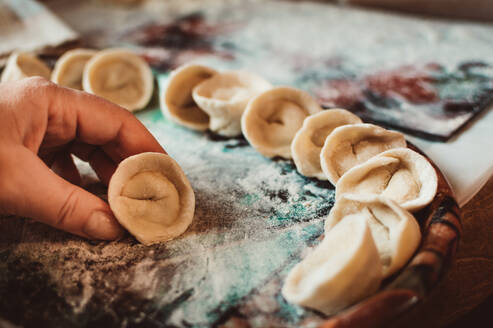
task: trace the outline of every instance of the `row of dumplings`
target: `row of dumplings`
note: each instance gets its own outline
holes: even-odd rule
[[[119,49],[108,49],[100,51],[89,49],[76,49],[65,52],[55,63],[53,71],[42,61],[34,55],[29,53],[12,53],[8,59],[1,77],[0,82],[5,82],[18,80],[32,76],[40,76],[51,80],[59,85],[88,92],[102,97],[125,108],[130,111],[134,111],[144,108],[150,100],[153,92],[154,84],[152,72],[148,64],[140,57],[129,50]]]
[[[211,68],[200,65],[185,65],[172,72],[161,100],[161,107],[166,116],[177,123],[195,130],[203,131],[208,129],[223,136],[231,137],[243,134],[250,144],[263,155],[270,158],[278,156],[287,159],[293,159],[299,173],[305,176],[329,181],[336,186],[336,198],[345,193],[368,194],[381,194],[395,201],[406,210],[415,211],[427,205],[435,196],[437,181],[435,170],[423,156],[407,148],[405,138],[401,133],[390,131],[376,125],[363,123],[359,117],[344,109],[323,110],[307,92],[289,87],[275,87],[257,75],[243,71],[218,72]]]
[[[305,176],[329,181],[336,186],[336,202],[325,222],[325,235],[321,243],[288,273],[282,292],[286,300],[331,315],[374,293],[384,279],[394,274],[408,262],[421,240],[420,227],[411,213],[421,209],[432,201],[436,193],[438,181],[435,170],[426,158],[408,148],[403,135],[371,124],[365,124],[351,112],[341,109],[322,110],[315,100],[306,92],[288,87],[273,87],[260,77],[242,71],[219,73],[205,66],[186,65],[172,73],[163,97],[162,109],[171,120],[195,130],[210,130],[225,136],[244,135],[251,145],[264,156],[293,159],[299,173]]]
[[[438,180],[435,169],[426,158],[408,148],[403,135],[371,124],[364,124],[347,112],[339,110],[328,110],[306,118],[303,126],[296,134],[290,147],[296,165],[301,174],[328,180],[336,186],[335,204],[325,221],[325,236],[319,245],[289,272],[282,290],[283,296],[290,302],[317,310],[328,315],[332,315],[377,291],[383,280],[399,271],[411,258],[422,239],[419,225],[411,213],[420,210],[433,200],[437,191]]]

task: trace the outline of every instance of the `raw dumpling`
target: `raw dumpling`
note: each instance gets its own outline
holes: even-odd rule
[[[121,162],[110,181],[108,191],[108,200],[111,208],[119,222],[142,243],[147,245],[172,239],[182,234],[192,222],[195,206],[195,196],[189,181],[178,164],[168,155],[157,153],[144,153],[127,158]]]
[[[62,86],[80,90],[82,90],[82,79],[84,68],[87,62],[96,54],[97,50],[87,49],[75,49],[65,52],[57,61],[51,76],[52,81]]]
[[[329,315],[333,314],[374,293],[379,287],[382,277],[382,267],[376,246],[365,218],[355,216],[342,221],[326,233],[321,243],[304,259],[291,270],[287,277],[282,290],[282,294],[289,302],[315,309]]]
[[[192,90],[201,82],[214,76],[217,72],[211,68],[205,66],[188,64],[180,67],[172,72],[168,81],[164,94],[161,98],[161,108],[166,117],[175,122],[191,129],[202,131],[206,130],[209,126],[209,115],[200,108],[194,100],[192,96]]]
[[[336,128],[326,139],[320,154],[320,158],[322,170],[332,184],[335,185],[341,176],[347,171],[353,167],[366,161],[372,157],[382,152],[393,148],[406,147],[406,142],[404,136],[400,133],[394,131],[390,131],[375,125],[369,124],[356,124],[352,125],[347,125]]]
[[[209,126],[210,130],[222,136],[231,137],[241,135],[241,117],[250,99],[272,87],[270,83],[265,80],[258,75],[243,71],[231,71],[217,74],[210,78],[205,80],[197,85],[193,90],[192,96],[196,104],[209,115],[210,121]]]
[[[361,119],[357,116],[346,110],[342,109],[329,109],[310,116],[305,119],[302,127],[296,134],[291,145],[291,151],[294,162],[299,173],[308,177],[314,177],[320,180],[328,180],[321,168],[320,161],[320,152],[328,135],[336,128],[343,125],[362,123]]]
[[[359,217],[364,216],[369,224],[374,239],[379,252],[381,261],[383,266],[383,275],[386,277],[394,273],[406,264],[417,248],[420,242],[421,236],[419,225],[412,215],[412,214],[402,208],[390,199],[382,196],[374,195],[358,195],[346,194],[341,196],[334,206],[325,222],[325,232],[327,233],[336,227],[343,220],[349,219],[355,216]]]
[[[266,157],[272,157],[279,156],[287,159],[291,158],[291,143],[297,131],[301,128],[306,117],[313,114],[319,113],[322,109],[314,99],[308,93],[301,90],[289,87],[276,87],[261,94],[251,100],[242,118],[242,130],[245,137],[254,148]]]
[[[384,152],[372,158],[360,165],[354,167],[345,173],[338,181],[336,187],[336,201],[342,195],[346,193],[361,194],[380,194],[393,200],[406,210],[411,211],[419,210],[431,202],[435,196],[437,189],[438,179],[435,170],[425,157],[407,148],[396,148]]]
[[[83,75],[83,87],[84,91],[100,96],[125,108],[130,111],[134,111],[144,108],[150,100],[153,90],[153,77],[149,65],[141,58],[132,52],[127,50],[117,49],[109,49],[99,52],[91,58],[85,67]]]
[[[9,57],[1,77],[0,82],[16,81],[27,77],[36,76],[40,76],[49,79],[50,77],[51,71],[49,67],[35,56],[31,54],[25,53],[12,53]]]

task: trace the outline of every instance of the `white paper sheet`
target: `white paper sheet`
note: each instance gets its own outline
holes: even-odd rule
[[[416,145],[428,155],[440,168],[445,175],[452,187],[458,203],[462,207],[480,190],[493,174],[493,107],[490,107],[472,121],[464,131],[445,143],[429,141],[410,136],[407,138]]]

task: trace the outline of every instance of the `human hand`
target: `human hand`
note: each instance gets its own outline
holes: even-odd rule
[[[114,217],[107,203],[76,185],[80,183],[80,176],[74,163],[71,154],[89,163],[103,183],[107,185],[119,162],[132,155],[143,152],[165,152],[148,130],[130,113],[124,109],[103,99],[90,94],[58,86],[42,78],[34,77],[11,83],[0,84],[0,213],[29,217],[52,226],[86,238],[112,240],[122,235],[123,230]]]

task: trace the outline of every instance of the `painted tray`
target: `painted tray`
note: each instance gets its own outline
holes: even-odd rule
[[[197,205],[194,222],[185,234],[176,240],[148,247],[141,245],[129,236],[117,242],[94,242],[83,240],[32,221],[13,217],[0,217],[0,317],[25,327],[51,326],[169,327],[309,327],[324,325],[331,327],[359,326],[372,327],[387,322],[422,299],[446,271],[453,257],[460,233],[458,209],[446,182],[440,174],[440,190],[433,203],[416,215],[423,230],[423,244],[407,268],[387,285],[382,292],[329,321],[318,313],[286,303],[280,293],[283,280],[288,272],[320,238],[323,231],[323,222],[334,203],[334,189],[329,183],[305,178],[298,174],[290,161],[268,159],[259,154],[242,138],[226,140],[213,135],[194,132],[175,125],[164,118],[158,108],[143,111],[138,116],[183,168],[196,191]],[[89,177],[85,179],[89,190],[105,196],[105,188]]]
[[[45,0],[47,5],[74,28],[88,45],[97,48],[128,46],[140,51],[157,71],[164,72],[190,61],[198,61],[222,69],[244,69],[260,73],[275,85],[290,85],[309,91],[326,107],[340,107],[352,110],[366,120],[432,140],[445,141],[458,134],[463,126],[493,102],[493,63],[490,59],[493,48],[493,29],[492,25],[434,19],[337,6],[333,4],[304,1],[232,0],[225,1],[209,0],[196,1],[178,0],[137,2],[129,7],[112,5],[103,0],[67,2],[56,0]]]
[[[137,115],[182,167],[192,183],[198,201],[194,223],[180,239],[146,248],[129,236],[118,242],[90,242],[29,220],[11,217],[0,217],[0,317],[24,327],[86,327],[90,326],[127,327],[309,327],[378,326],[392,322],[398,315],[419,302],[443,276],[452,260],[460,234],[459,213],[449,186],[440,174],[440,191],[432,204],[417,214],[423,233],[423,244],[406,269],[388,282],[381,292],[330,320],[314,312],[286,303],[280,294],[281,285],[287,273],[318,241],[323,231],[323,220],[334,204],[334,188],[329,184],[300,176],[290,161],[266,159],[249,147],[244,139],[222,139],[210,134],[197,133],[177,126],[166,120],[155,104]],[[102,40],[89,44],[102,46],[121,45],[137,46],[159,72],[192,59],[224,69],[245,68],[260,72],[276,84],[289,84],[315,92],[326,105],[353,102],[358,92],[332,99],[322,90],[312,89],[327,82],[330,87],[368,86],[370,79],[379,96],[363,102],[374,105],[370,114],[383,116],[380,122],[409,124],[413,133],[428,132],[445,140],[489,101],[492,71],[490,65],[481,60],[489,58],[491,34],[485,27],[447,24],[348,10],[319,4],[270,1],[259,7],[247,1],[230,1],[228,5],[212,5],[197,13],[184,12],[182,17],[172,19],[160,10],[144,12],[133,9],[119,21],[97,15],[69,16],[71,24],[77,25],[78,18],[88,26],[95,25],[91,35]],[[427,97],[430,86],[441,92],[440,100],[461,99],[465,101],[450,101],[452,107],[432,106],[422,113],[423,104],[409,107],[405,91],[409,83]],[[88,173],[87,188],[105,197],[105,189],[91,178],[88,168],[81,164],[80,168]],[[321,42],[314,44],[302,36],[308,30],[315,40],[339,40],[334,44]],[[370,31],[363,43],[350,44],[362,29]],[[434,132],[417,123],[429,122],[428,117],[440,123]],[[401,110],[390,111],[384,106],[396,100]],[[111,27],[124,27],[136,23],[131,29],[106,32]],[[96,2],[72,2],[73,6],[89,6]],[[266,29],[265,40],[251,37]],[[167,74],[159,74],[160,85],[166,80]],[[366,52],[385,55],[365,57]],[[93,12],[101,13],[108,8],[103,6]],[[412,120],[417,112],[421,113],[419,121]],[[274,31],[285,31],[282,39]],[[304,30],[296,27],[311,22]],[[401,61],[403,48],[408,57]],[[293,43],[291,37],[306,43]],[[394,30],[393,36],[381,31]],[[404,37],[411,46],[402,45]],[[439,59],[439,65],[428,64]],[[149,24],[149,16],[157,21]]]

